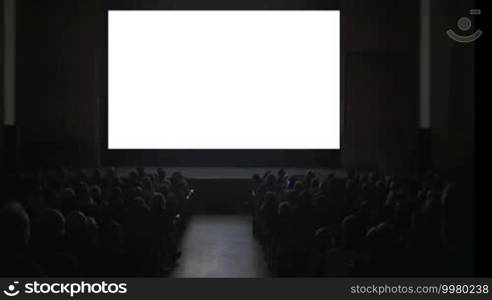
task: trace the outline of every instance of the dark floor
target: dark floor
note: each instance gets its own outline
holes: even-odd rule
[[[229,215],[198,215],[192,217],[185,232],[180,249],[183,254],[179,261],[179,265],[171,275],[173,277],[184,278],[199,277],[197,278],[210,277],[243,278],[268,277],[269,275],[260,246],[255,240],[252,234],[251,216]]]

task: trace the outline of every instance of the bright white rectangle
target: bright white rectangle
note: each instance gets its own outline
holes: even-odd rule
[[[109,11],[108,21],[108,149],[340,149],[340,30],[339,11]]]

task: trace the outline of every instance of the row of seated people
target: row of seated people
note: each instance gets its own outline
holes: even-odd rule
[[[187,181],[178,171],[167,177],[165,170],[159,169],[155,172],[147,172],[142,166],[121,177],[114,168],[90,170],[70,170],[62,169],[12,176],[6,183],[0,205],[0,276],[56,277],[103,276],[126,277],[149,276],[164,276],[175,266],[180,253],[177,248],[177,244],[186,222],[185,204],[190,195],[190,189]]]
[[[276,174],[267,171],[263,176],[253,175],[253,199],[254,205],[253,232],[262,245],[268,265],[274,276],[337,277],[408,276],[472,276],[474,271],[472,220],[470,205],[473,201],[471,194],[464,193],[466,189],[456,184],[447,184],[435,174],[429,173],[419,178],[383,176],[372,173],[349,172],[346,177],[338,178],[332,175],[320,180],[312,171],[302,176],[288,176],[283,169]]]

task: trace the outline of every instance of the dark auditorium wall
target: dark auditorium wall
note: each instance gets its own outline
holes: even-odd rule
[[[0,125],[1,123],[0,130],[0,176],[3,175],[4,169],[5,160],[4,129],[4,76],[3,72],[4,68],[4,29],[3,31],[4,25],[4,5],[3,0],[0,4],[0,73],[2,74],[0,82]]]
[[[344,0],[342,4],[342,29],[344,85],[342,90],[343,108],[342,154],[344,166],[377,169],[392,172],[403,170],[416,170],[418,155],[419,58],[419,1],[363,0]],[[460,44],[450,40],[445,33],[448,29],[457,29],[456,23],[459,17],[468,16],[477,1],[463,0],[429,0],[431,4],[430,35],[430,131],[431,167],[441,174],[458,179],[464,176],[468,182],[474,182],[476,148],[475,143],[475,44]],[[471,19],[476,23],[485,16],[479,16]]]
[[[67,164],[76,165],[95,165],[99,163],[99,145],[98,54],[101,38],[101,0],[18,0],[17,6],[17,122],[21,160],[24,166]],[[341,0],[342,20],[342,130],[342,162],[345,167],[368,168],[389,172],[396,172],[413,169],[416,164],[418,133],[419,1],[365,0]],[[436,125],[433,129],[434,138],[433,147],[436,166],[446,166],[457,154],[443,155],[452,136],[448,128]],[[445,118],[438,101],[432,102],[432,119],[435,124],[444,123]],[[161,8],[173,7],[172,2],[151,0],[153,6],[159,3]],[[441,59],[432,67],[439,67],[445,59],[436,50],[431,58]],[[453,68],[459,70],[466,68],[465,64],[454,63]],[[457,50],[452,55],[459,56],[464,54]],[[446,92],[458,96],[453,89]],[[463,130],[462,139],[469,136]],[[460,83],[460,79],[455,77],[453,81]],[[446,138],[439,132],[447,132]],[[439,89],[445,90],[444,82]],[[130,5],[135,1],[125,0]]]
[[[444,31],[451,29],[460,32],[457,26],[457,20],[461,17],[470,17],[469,9],[484,7],[474,5],[474,1],[462,0],[449,1],[445,0],[433,0],[431,8],[432,13],[431,24],[431,117],[432,139],[432,157],[434,169],[441,174],[463,185],[467,192],[462,198],[462,207],[460,208],[461,230],[470,234],[471,239],[475,238],[476,215],[475,150],[475,74],[475,45],[483,42],[483,38],[478,39],[475,43],[467,44],[456,43],[447,37]],[[479,20],[486,16],[471,17],[474,24],[478,24]],[[474,253],[473,247],[469,250]],[[473,30],[478,29],[477,25]]]
[[[98,161],[98,127],[97,64],[96,60],[98,47],[100,14],[100,0],[18,0],[17,5],[17,18],[16,113],[21,161],[24,167],[49,166],[60,164],[67,165],[95,165]]]
[[[19,135],[19,148],[20,164],[27,168],[42,166],[67,165],[92,166],[100,163],[101,138],[100,127],[100,111],[98,77],[101,60],[97,60],[102,48],[100,35],[104,32],[101,15],[103,3],[124,8],[137,7],[141,9],[184,9],[204,5],[201,0],[106,0],[48,0],[44,1],[26,0],[19,0],[17,6],[18,39],[17,44],[17,95],[16,106],[17,128]],[[259,8],[286,7],[302,9],[308,7],[305,0],[243,0],[237,1],[217,0],[208,2],[207,7],[219,8],[225,6],[239,9],[253,5]],[[311,0],[320,7],[338,0],[326,1]]]
[[[475,78],[475,44],[480,43],[482,39],[478,39],[474,44],[460,44],[451,40],[443,33],[450,28],[459,32],[456,24],[459,17],[470,17],[469,10],[473,8],[481,8],[472,6],[474,1],[464,0],[447,1],[443,0],[432,0],[432,6],[431,65],[432,69],[431,78],[432,85],[431,94],[432,99],[431,108],[431,114],[433,162],[435,169],[442,173],[448,174],[452,176],[456,174],[466,174],[467,178],[473,181],[475,158],[475,88],[474,84]],[[474,23],[485,17],[484,15],[473,18]]]
[[[345,0],[341,1],[342,42],[342,119],[342,163],[344,167],[373,169],[389,172],[414,171],[417,160],[419,84],[418,78],[419,52],[419,1],[368,0]],[[147,0],[149,7],[174,8],[185,8],[203,3],[195,0],[169,2],[165,0]],[[290,7],[294,6],[302,9],[307,2],[303,0],[253,0],[256,6],[266,8],[288,2]],[[113,1],[121,7],[141,7],[143,1],[130,0]],[[219,8],[225,4],[232,5],[235,1],[217,0],[209,3],[216,3]]]
[[[342,80],[342,99],[343,103],[342,118],[342,162],[346,168],[358,168],[397,173],[405,171],[415,171],[418,133],[419,76],[419,1],[368,0],[344,0],[342,4],[342,68],[344,76]]]

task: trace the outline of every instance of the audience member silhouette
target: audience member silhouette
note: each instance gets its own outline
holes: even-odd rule
[[[177,247],[180,235],[184,227],[183,220],[179,218],[181,204],[189,194],[190,190],[185,178],[180,173],[173,174],[172,178],[167,178],[166,172],[159,168],[155,174],[140,166],[136,171],[132,171],[126,176],[121,177],[114,167],[103,170],[97,169],[90,171],[59,168],[53,171],[46,170],[17,176],[1,204],[0,213],[0,276],[31,277],[47,276],[51,277],[100,276],[161,276],[173,269],[180,254]]]
[[[310,170],[304,175],[289,175],[284,169],[254,175],[252,184],[253,233],[262,245],[267,263],[274,276],[325,276],[332,277],[355,276],[473,276],[473,243],[470,205],[466,203],[467,189],[456,183],[447,183],[434,173],[428,172],[421,177],[395,176],[349,171],[346,177],[328,176],[322,179]],[[153,173],[139,166],[123,177],[115,168],[97,169],[91,171],[61,168],[8,177],[5,181],[4,196],[0,205],[0,276],[16,277],[135,276],[164,276],[175,266],[180,255],[178,244],[190,211],[187,200],[191,190],[185,177],[179,171],[169,175],[160,167]]]
[[[303,176],[288,176],[284,170],[280,170],[275,177],[271,171],[253,175],[253,232],[263,246],[267,263],[275,276],[444,276],[473,276],[473,240],[468,233],[472,231],[470,205],[459,201],[467,194],[455,184],[444,184],[440,177],[430,172],[419,178],[404,176],[385,176],[375,173],[360,173],[350,170],[346,177],[340,178],[330,175],[323,179],[310,170]]]

